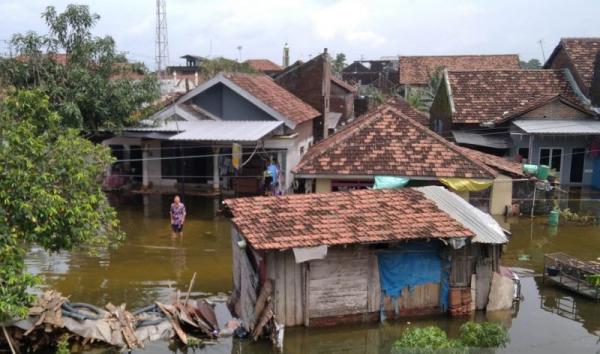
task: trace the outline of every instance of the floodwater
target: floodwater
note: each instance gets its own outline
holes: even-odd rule
[[[193,296],[199,297],[209,293],[229,292],[231,285],[231,254],[230,228],[228,220],[216,215],[218,200],[185,198],[188,215],[183,237],[174,239],[170,233],[168,211],[171,198],[158,196],[113,197],[113,204],[117,207],[123,228],[129,238],[118,249],[108,251],[98,256],[90,256],[83,252],[62,253],[52,256],[34,247],[26,260],[29,270],[44,277],[46,287],[57,289],[74,301],[103,305],[109,302],[117,304],[125,302],[130,309],[149,304],[156,300],[169,301],[176,288],[185,291],[193,274],[197,273]],[[476,313],[476,320],[499,320],[508,327],[511,340],[507,348],[496,350],[499,353],[600,353],[600,304],[544,284],[539,274],[543,271],[543,253],[562,251],[584,259],[600,258],[600,226],[567,226],[549,227],[543,217],[533,219],[522,217],[498,220],[513,234],[502,260],[503,265],[521,268],[524,299],[517,310],[490,314]],[[455,319],[439,317],[408,319],[401,321],[320,329],[286,328],[284,348],[286,353],[389,353],[393,342],[407,326],[438,325],[447,331],[451,337],[457,337],[459,326],[468,319]],[[227,345],[213,347],[196,352],[222,353],[263,353],[273,351],[267,343],[234,342]],[[163,341],[148,344],[144,353],[179,352],[174,346]],[[583,209],[599,215],[600,201],[584,202],[569,205],[573,210]]]

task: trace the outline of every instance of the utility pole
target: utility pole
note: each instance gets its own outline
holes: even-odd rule
[[[542,65],[546,62],[546,59],[543,45],[543,41],[540,39],[538,42],[540,46],[542,54],[542,56],[543,60]]]
[[[167,19],[166,10],[166,0],[156,0],[156,29],[155,52],[156,69],[159,77],[163,77],[164,70],[168,64],[169,57],[168,44]]]
[[[236,47],[238,48],[237,49],[239,53],[239,62],[242,62],[242,51],[243,47],[240,45]]]

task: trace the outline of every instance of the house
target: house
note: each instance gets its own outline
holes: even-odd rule
[[[450,137],[459,144],[519,161],[526,159],[529,163],[547,165],[554,169],[560,182],[565,185],[600,186],[600,164],[597,160],[600,122],[594,112],[585,104],[586,100],[567,69],[546,69],[540,70],[450,71],[446,71],[430,111],[433,128],[440,134]]]
[[[247,64],[256,71],[261,72],[269,76],[273,76],[282,71],[283,69],[281,66],[267,59],[249,59],[243,62]]]
[[[160,109],[137,126],[126,128],[119,134],[103,142],[108,146],[135,147],[142,150],[142,167],[135,172],[142,180],[144,187],[180,187],[184,186],[212,187],[213,191],[231,190],[237,193],[259,193],[266,165],[271,159],[277,159],[284,179],[280,188],[285,191],[291,186],[292,176],[290,171],[299,161],[302,155],[312,143],[313,119],[319,116],[319,112],[277,84],[268,76],[261,74],[221,73],[178,98]]]
[[[578,87],[586,97],[593,100],[596,107],[600,106],[600,38],[562,38],[544,65],[544,69],[569,69]]]
[[[445,185],[459,193],[468,200],[472,193],[491,188],[489,204],[484,207],[494,214],[502,214],[506,205],[511,205],[512,193],[496,192],[499,187],[506,184],[502,175],[478,159],[474,159],[459,147],[446,140],[402,112],[407,106],[390,100],[369,113],[356,119],[341,130],[315,145],[306,153],[293,171],[297,184],[296,192],[326,192],[368,188],[387,178],[396,178],[399,184],[410,186],[435,185]]]
[[[400,56],[398,67],[398,83],[401,87],[405,98],[409,95],[411,89],[416,90],[426,87],[429,84],[431,77],[435,75],[438,70],[445,69],[454,71],[459,70],[490,70],[513,69],[519,69],[519,58],[517,54],[497,54],[493,55],[451,55],[429,56]]]
[[[393,59],[371,60],[365,60],[355,61],[343,69],[341,74],[344,81],[361,86],[373,86],[385,92],[390,92],[396,88],[398,84],[398,58]]]
[[[441,187],[430,186],[419,188],[372,190],[231,199],[225,200],[225,209],[231,218],[232,228],[233,278],[232,305],[244,325],[251,328],[259,316],[255,312],[257,297],[267,282],[272,286],[270,301],[276,320],[286,326],[320,326],[351,322],[375,321],[384,318],[446,313],[456,307],[456,298],[448,293],[461,294],[471,300],[471,285],[475,289],[474,308],[485,309],[489,292],[489,282],[493,272],[498,271],[501,245],[508,241],[501,228],[492,217],[474,208],[461,198]]]
[[[187,54],[180,57],[181,59],[185,59],[185,65],[167,66],[166,70],[168,74],[173,75],[173,74],[178,75],[193,75],[196,73],[200,73],[201,69],[201,65],[203,61],[209,60],[207,58],[202,56],[190,54]]]
[[[334,76],[331,72],[331,60],[325,48],[323,53],[304,63],[299,61],[287,67],[274,77],[275,81],[321,113],[321,117],[315,121],[314,139],[318,141],[332,132],[342,123],[350,121],[354,116],[354,98],[356,91],[353,86]]]

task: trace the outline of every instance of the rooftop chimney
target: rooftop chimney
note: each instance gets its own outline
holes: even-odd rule
[[[284,68],[289,66],[289,50],[288,43],[286,42],[283,49],[283,61],[282,63]]]

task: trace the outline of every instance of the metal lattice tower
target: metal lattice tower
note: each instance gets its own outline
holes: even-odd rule
[[[156,69],[158,74],[162,77],[164,70],[168,64],[169,55],[168,46],[167,20],[166,15],[166,0],[156,0],[156,30],[155,53]]]

